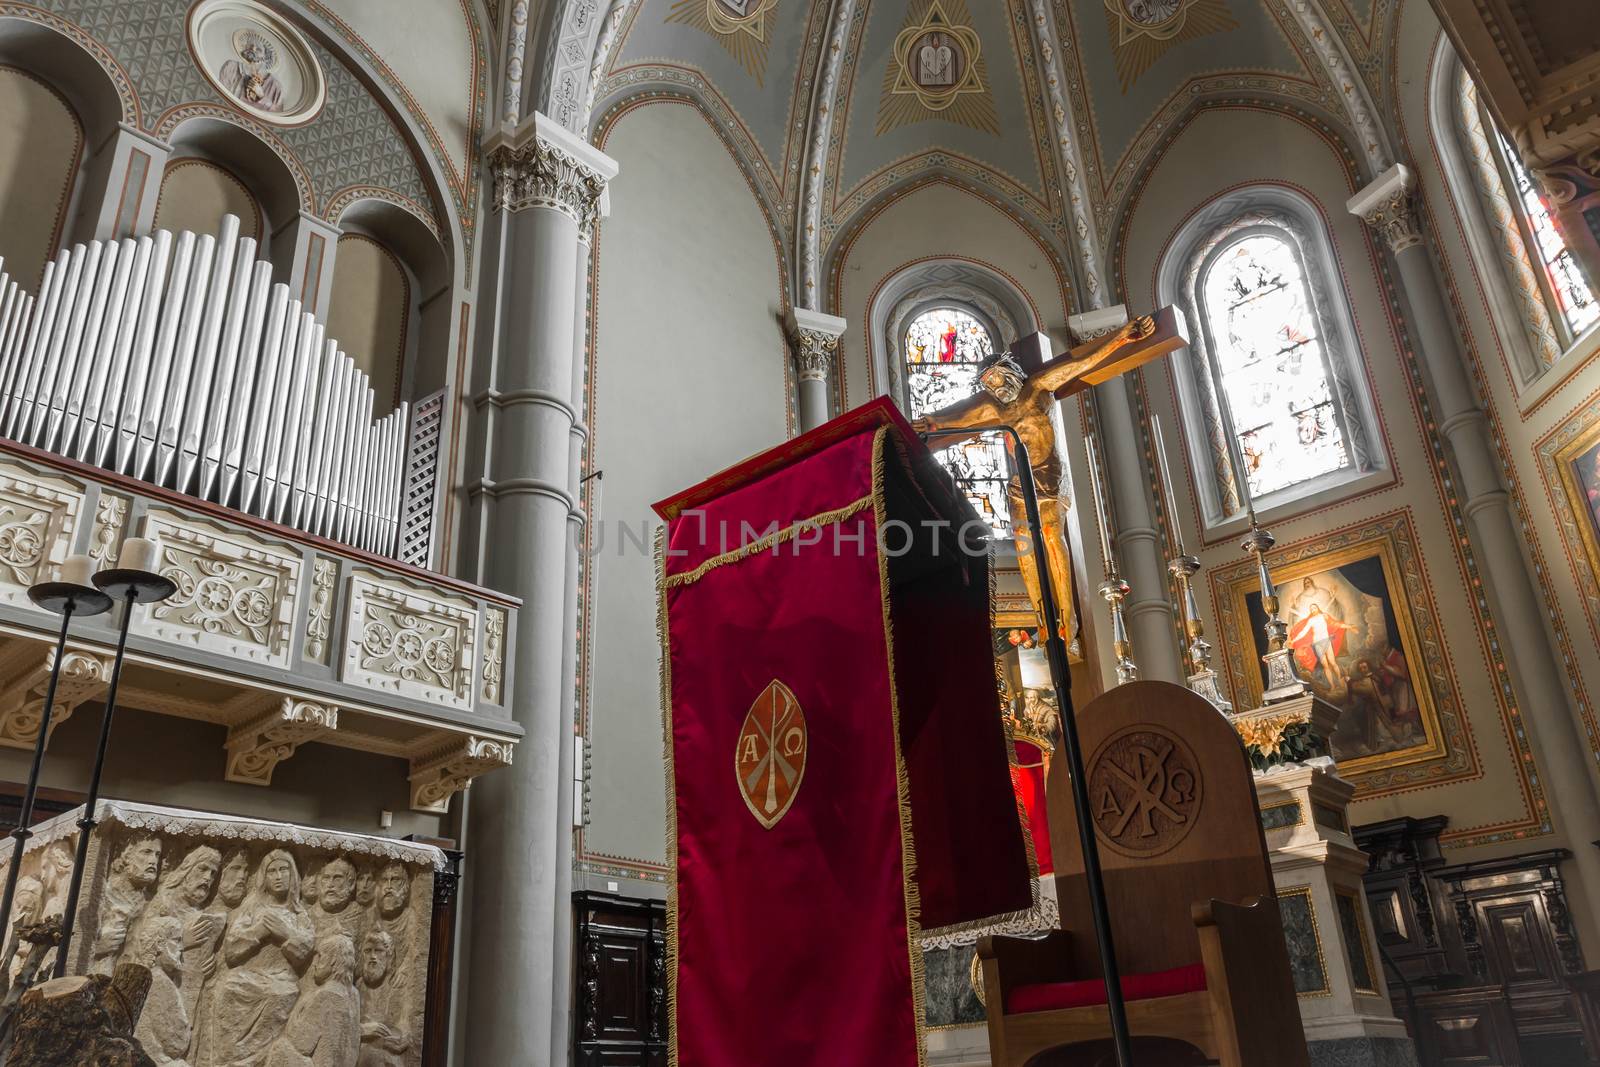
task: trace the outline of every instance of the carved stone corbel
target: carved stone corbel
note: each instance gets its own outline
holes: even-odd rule
[[[846,324],[844,319],[803,308],[791,308],[787,314],[787,325],[795,347],[795,359],[799,380],[825,382],[829,379]]]
[[[510,765],[514,754],[515,742],[467,735],[412,761],[409,778],[411,785],[411,807],[417,811],[439,813],[446,811],[451,796],[469,786],[474,778],[488,771]]]
[[[285,697],[279,709],[230,730],[225,746],[228,754],[225,776],[228,781],[270,786],[272,774],[277,764],[291,756],[300,745],[330,733],[337,728],[338,707]]]
[[[44,706],[54,655],[53,650],[47,654],[44,662],[10,680],[0,691],[0,745],[22,749],[33,749],[44,714]],[[95,653],[69,649],[64,655],[56,695],[56,701],[46,740],[84,702],[102,694],[109,684],[112,659]]]
[[[604,212],[603,199],[607,182],[616,174],[615,164],[596,149],[542,115],[535,113],[513,132],[492,134],[485,146],[491,173],[495,210],[509,214],[538,206],[563,212],[577,222],[581,236],[587,241],[597,220]]]

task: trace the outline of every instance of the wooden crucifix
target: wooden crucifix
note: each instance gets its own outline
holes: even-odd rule
[[[1010,352],[1015,367],[997,361],[981,374],[982,392],[913,421],[917,430],[970,429],[976,432],[1005,424],[1014,427],[1027,450],[1038,495],[1042,537],[1036,542],[1028,528],[1019,479],[1014,475],[1009,482],[1010,509],[1021,572],[1042,627],[1047,624],[1042,612],[1036,551],[1040,541],[1050,563],[1060,635],[1070,643],[1074,635],[1075,614],[1070,553],[1063,520],[1070,502],[1063,500],[1063,462],[1051,414],[1055,403],[1189,344],[1186,323],[1180,310],[1169,305],[1150,315],[1133,319],[1112,333],[1077,346],[1062,355],[1044,360],[1039,353],[1050,351],[1045,334],[1021,339]],[[936,449],[956,444],[963,438],[949,437],[929,442]]]

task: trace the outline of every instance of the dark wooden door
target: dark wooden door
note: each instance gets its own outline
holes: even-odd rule
[[[574,894],[576,937],[575,1041],[578,1067],[666,1067],[665,903],[597,893]]]

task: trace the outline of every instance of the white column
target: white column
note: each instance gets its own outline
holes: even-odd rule
[[[1533,751],[1544,774],[1554,818],[1564,829],[1571,850],[1575,901],[1600,899],[1600,852],[1591,843],[1600,839],[1600,798],[1592,755],[1565,688],[1563,670],[1546,627],[1546,606],[1536,588],[1526,561],[1486,416],[1474,391],[1440,286],[1419,229],[1411,200],[1414,178],[1406,167],[1397,164],[1351,198],[1346,207],[1378,231],[1393,254],[1402,291],[1409,306],[1425,376],[1434,396],[1438,426],[1454,464],[1471,538],[1518,694]],[[1600,952],[1600,929],[1594,907],[1573,909],[1581,939],[1590,955]]]
[[[800,429],[806,431],[821,425],[831,417],[830,392],[831,371],[836,358],[840,339],[846,328],[846,319],[803,308],[791,308],[787,316],[787,324],[795,350],[795,359],[798,377],[798,410]]]
[[[481,582],[523,600],[513,652],[517,681],[511,711],[526,733],[512,768],[483,780],[473,799],[468,880],[473,893],[466,1063],[566,1062],[570,938],[556,929],[569,919],[571,875],[570,786],[573,702],[575,551],[569,532],[576,514],[574,453],[582,429],[575,401],[580,396],[585,246],[607,182],[617,173],[614,162],[543,115],[533,114],[515,129],[492,135],[485,147],[493,177],[495,199],[484,269],[479,358],[489,364],[475,399],[482,476],[472,487],[471,529]]]
[[[1125,606],[1134,660],[1145,678],[1185,685],[1187,681],[1179,653],[1167,583],[1166,563],[1147,492],[1155,479],[1144,461],[1141,431],[1134,419],[1131,401],[1123,376],[1095,387],[1102,453],[1107,469],[1107,489],[1115,519],[1115,549],[1120,571],[1132,589]],[[1116,329],[1129,321],[1125,305],[1117,305],[1068,317],[1068,325],[1075,340],[1089,340]],[[1086,602],[1083,611],[1105,611]]]

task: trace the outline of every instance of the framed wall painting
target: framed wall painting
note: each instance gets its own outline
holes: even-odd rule
[[[1474,769],[1462,725],[1464,720],[1416,547],[1417,541],[1407,512],[1399,512],[1268,554],[1297,667],[1318,695],[1342,709],[1330,746],[1343,774],[1356,780],[1366,793],[1469,773]],[[1266,652],[1265,615],[1254,565],[1248,561],[1212,572],[1230,680],[1241,707],[1259,706],[1264,680],[1259,657]]]
[[[1578,411],[1566,424],[1555,430],[1540,443],[1539,450],[1546,478],[1550,482],[1558,521],[1591,625],[1600,625],[1600,400]]]

